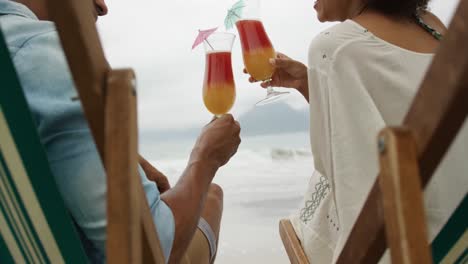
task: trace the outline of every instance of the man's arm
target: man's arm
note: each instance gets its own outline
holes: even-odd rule
[[[171,209],[173,213],[175,221],[175,233],[173,247],[170,258],[170,263],[179,263],[181,258],[184,254],[195,232],[204,204],[210,183],[217,170],[217,165],[206,163],[200,163],[202,162],[188,165],[176,186],[171,189],[162,195],[161,198]]]
[[[231,157],[235,154],[240,143],[240,126],[230,115],[226,115],[221,118],[214,121],[207,125],[198,139],[190,157],[190,160],[184,172],[175,186],[161,195],[161,199],[171,208],[175,221],[175,233],[173,247],[170,258],[170,263],[179,263],[190,243],[196,229],[205,202],[209,187],[219,167],[227,163]]]
[[[139,163],[149,180],[155,183],[162,194],[169,190],[171,191],[169,195],[162,195],[162,198],[172,211],[185,212],[190,216],[197,218],[203,217],[211,226],[217,237],[219,232],[219,216],[222,212],[222,199],[221,202],[221,208],[219,202],[219,195],[220,189],[216,189],[213,185],[209,183],[209,179],[215,176],[217,165],[213,163],[205,162],[199,162],[188,165],[181,177],[177,186],[171,190],[169,182],[166,176],[158,170],[140,155],[139,159]],[[192,243],[187,239],[192,237],[196,230],[191,220],[188,224],[183,221],[178,221],[179,227],[176,228],[182,236],[180,244]],[[173,247],[173,257],[185,255],[182,246]],[[203,205],[203,201],[207,201],[204,206],[202,212],[198,212],[198,208]],[[215,200],[209,201],[210,188]],[[185,201],[194,201],[191,205]],[[185,191],[188,189],[193,191],[191,192]],[[206,187],[208,183],[208,191]]]

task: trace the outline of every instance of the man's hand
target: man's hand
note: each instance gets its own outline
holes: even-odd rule
[[[167,178],[164,174],[159,171],[153,166],[145,159],[141,156],[139,156],[139,163],[144,171],[148,179],[156,183],[159,190],[161,194],[165,192],[171,188],[170,184]]]
[[[190,158],[190,163],[202,161],[212,163],[216,166],[220,167],[226,164],[232,156],[236,153],[241,141],[240,136],[240,131],[241,129],[239,123],[229,114],[225,114],[221,118],[213,119],[212,122],[205,126],[195,145]]]

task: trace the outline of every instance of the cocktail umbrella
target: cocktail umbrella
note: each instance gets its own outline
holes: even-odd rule
[[[204,30],[199,30],[199,33],[192,46],[192,50],[207,39],[207,38],[217,30],[217,27],[215,28]],[[213,48],[207,40],[208,45],[213,49]]]
[[[228,11],[227,15],[224,22],[226,29],[232,29],[236,22],[242,18],[242,13],[245,6],[244,1],[245,0],[240,0],[234,4]]]

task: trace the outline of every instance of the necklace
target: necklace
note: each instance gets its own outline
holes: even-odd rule
[[[439,41],[443,39],[443,35],[439,32],[430,26],[426,23],[424,21],[418,14],[414,14],[413,16],[419,26],[420,26],[426,31],[432,35],[435,39],[439,40]]]

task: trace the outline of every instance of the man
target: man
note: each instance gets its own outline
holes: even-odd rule
[[[54,26],[48,16],[44,0],[0,0],[0,25],[4,34],[30,108],[36,122],[39,134],[47,153],[56,182],[67,206],[84,237],[86,251],[93,262],[104,262],[106,232],[106,182],[105,173],[79,102],[70,99],[77,94]],[[193,149],[186,169],[175,186],[170,188],[167,179],[144,159],[140,158],[139,174],[146,194],[166,259],[172,263],[186,261],[196,263],[208,263],[214,259],[222,211],[222,191],[220,187],[211,183],[219,167],[224,166],[235,153],[240,143],[240,126],[229,114],[213,121],[204,128]],[[103,0],[94,0],[95,8],[95,17],[105,15],[108,9]]]

